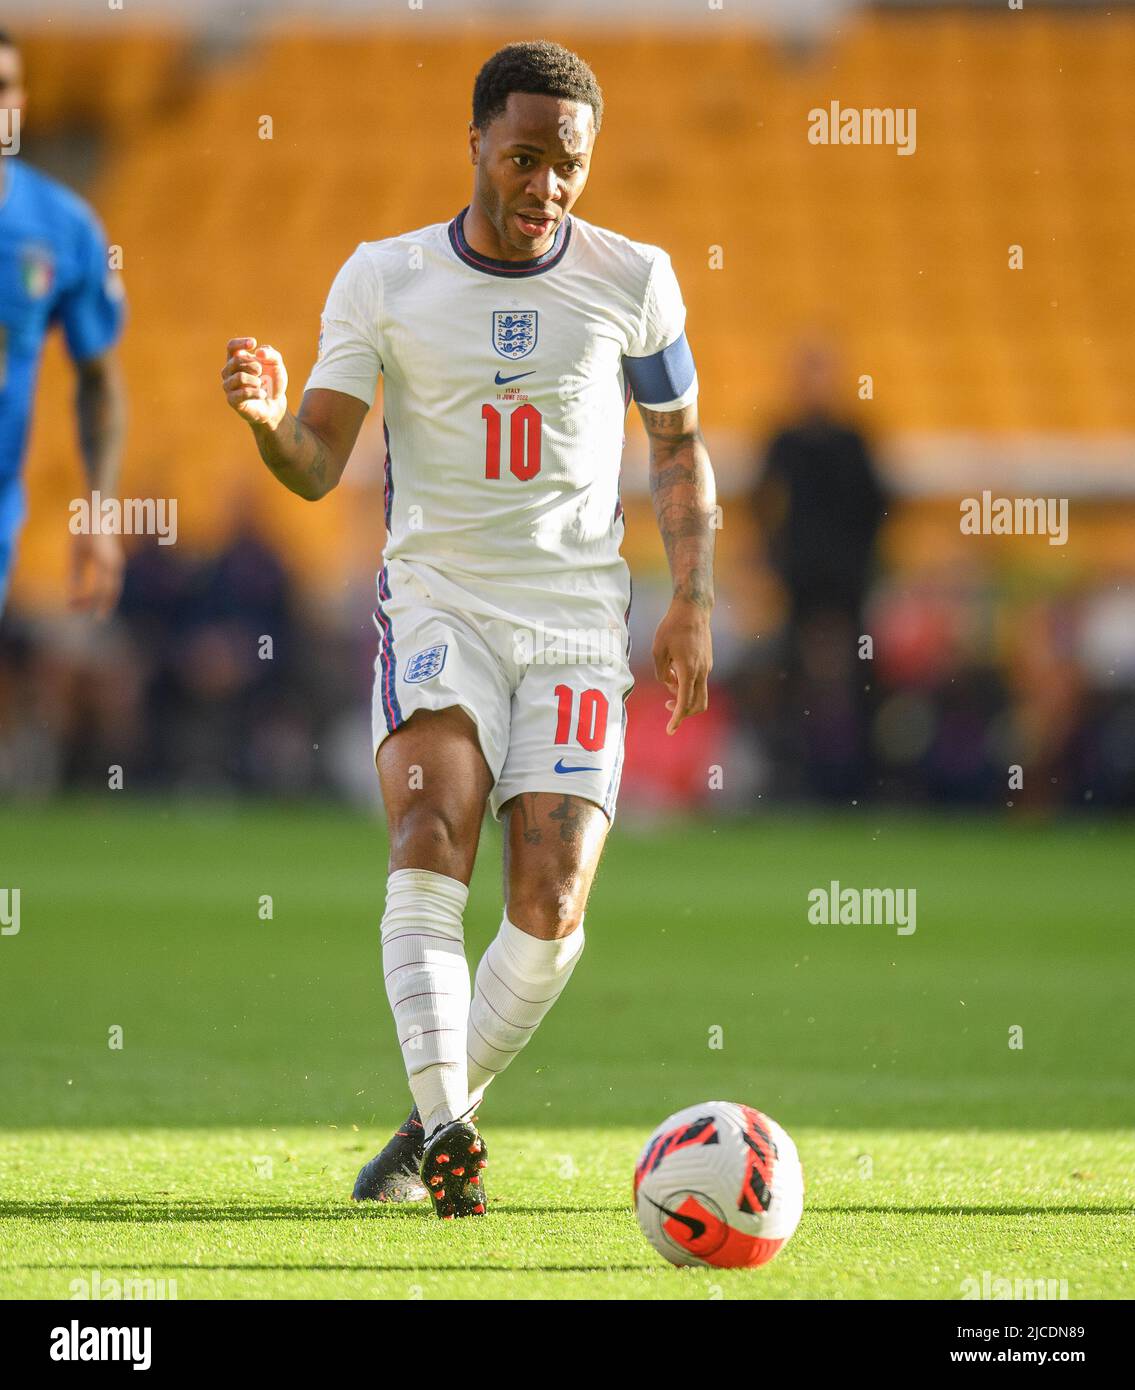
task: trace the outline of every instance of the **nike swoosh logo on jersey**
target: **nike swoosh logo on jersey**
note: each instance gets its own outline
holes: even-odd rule
[[[506,377],[502,376],[499,371],[496,373],[495,382],[498,385],[504,385],[530,375],[535,374],[534,370]]]
[[[598,771],[602,769],[592,766],[565,766],[562,759],[559,759],[554,767],[554,771],[559,774],[570,773],[584,771]]]

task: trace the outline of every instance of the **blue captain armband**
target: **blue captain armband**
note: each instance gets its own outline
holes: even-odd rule
[[[684,331],[676,340],[661,350],[648,356],[637,357],[623,356],[622,363],[625,376],[636,402],[647,407],[665,406],[681,398],[693,383],[696,375],[695,363]]]

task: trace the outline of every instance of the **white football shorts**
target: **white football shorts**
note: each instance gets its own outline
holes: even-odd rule
[[[461,582],[422,562],[391,559],[378,574],[378,605],[374,617],[379,636],[372,713],[374,751],[417,710],[461,706],[476,724],[481,747],[494,779],[489,805],[498,820],[503,803],[524,792],[566,793],[592,801],[613,821],[623,761],[626,698],[632,686],[627,625],[630,597],[628,572],[588,571],[557,578],[552,588],[476,578]]]

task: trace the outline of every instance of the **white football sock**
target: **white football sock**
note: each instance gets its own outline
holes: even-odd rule
[[[470,1001],[470,980],[464,953],[462,916],[468,897],[468,886],[448,876],[421,869],[400,869],[388,875],[386,903],[381,929],[383,967],[388,995],[412,1093],[427,1133],[468,1110],[466,1043]]]
[[[567,983],[584,946],[583,925],[559,940],[541,940],[519,929],[505,915],[499,932],[484,953],[476,972],[476,986],[469,1013],[468,1044],[469,1101],[478,1105],[493,1077],[503,1071],[526,1044]]]

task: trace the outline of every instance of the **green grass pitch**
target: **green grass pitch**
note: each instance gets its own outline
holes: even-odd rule
[[[969,1278],[1065,1281],[1069,1298],[1134,1296],[1135,1271],[1129,1236],[1135,1191],[1129,824],[1082,819],[1055,824],[854,815],[615,829],[588,914],[588,949],[567,993],[480,1111],[490,1151],[488,1219],[440,1224],[425,1207],[358,1209],[347,1199],[355,1172],[409,1107],[379,972],[377,931],[385,870],[385,837],[370,817],[333,810],[104,801],[0,809],[0,889],[21,889],[20,933],[0,936],[0,1297],[68,1297],[94,1280],[147,1279],[179,1297],[961,1298]],[[640,1238],[630,1202],[631,1166],[647,1133],[671,1111],[710,1097],[742,1100],[767,1110],[797,1138],[809,1184],[799,1233],[774,1263],[757,1271],[671,1270]],[[916,888],[918,930],[808,924],[807,893],[835,878],[846,886]],[[466,921],[473,960],[500,920],[499,831],[488,825]]]

